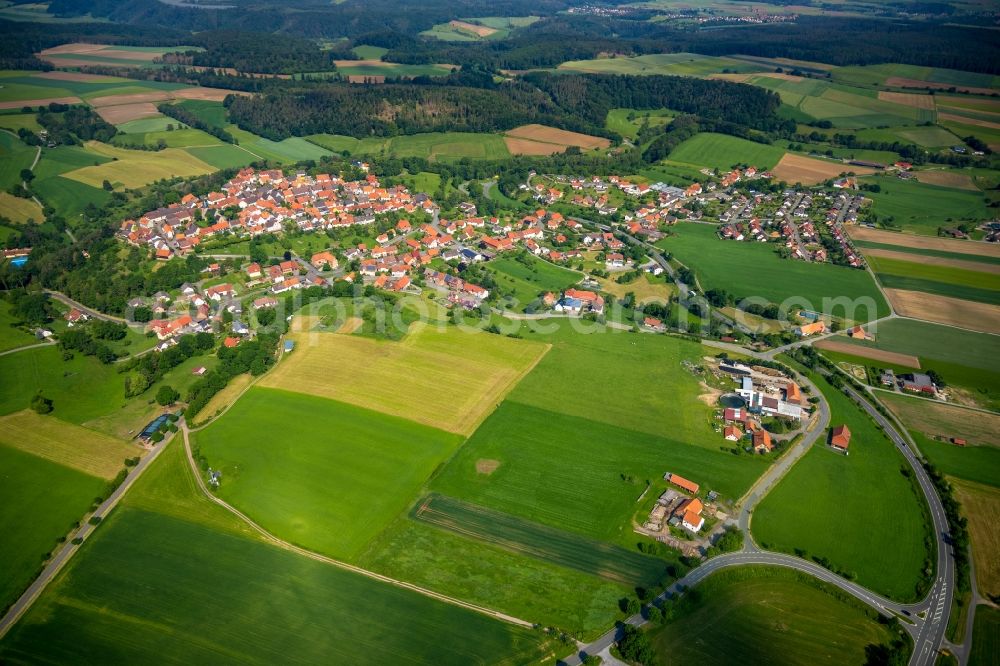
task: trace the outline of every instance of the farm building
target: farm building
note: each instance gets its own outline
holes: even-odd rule
[[[731,441],[737,441],[742,438],[743,434],[741,430],[737,427],[733,425],[725,426],[724,432],[724,436],[726,440]]]
[[[826,332],[826,326],[824,322],[819,321],[797,327],[794,332],[801,337],[805,337],[816,334],[821,334]]]
[[[830,442],[831,446],[836,449],[847,452],[851,438],[851,433],[849,429],[846,425],[841,425],[832,429],[831,433]]]
[[[682,489],[693,494],[697,494],[700,488],[698,484],[688,480],[676,474],[670,473],[664,474],[664,479]]]
[[[770,434],[767,430],[761,429],[754,432],[753,439],[753,446],[755,451],[759,453],[766,453],[770,452],[775,448]]]

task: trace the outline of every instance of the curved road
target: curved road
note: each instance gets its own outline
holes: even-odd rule
[[[918,603],[904,604],[887,599],[808,560],[790,555],[760,550],[749,535],[753,507],[762,500],[773,486],[826,430],[830,417],[826,399],[819,401],[819,419],[808,428],[805,438],[793,447],[760,478],[740,502],[739,527],[744,531],[745,541],[742,551],[719,556],[708,561],[679,580],[657,597],[657,602],[678,595],[720,569],[743,565],[761,565],[784,566],[808,574],[835,586],[869,605],[886,617],[906,616],[901,625],[912,637],[914,646],[909,662],[910,666],[932,666],[936,661],[939,649],[947,644],[944,636],[951,607],[954,583],[954,561],[949,541],[947,523],[942,505],[934,487],[919,461],[895,427],[866,399],[848,386],[846,393],[870,415],[896,445],[913,470],[930,509],[937,541],[937,557],[936,578],[928,595]],[[604,651],[622,635],[620,624],[559,663],[569,666],[581,665],[583,657]],[[640,626],[646,622],[640,613],[624,620],[629,624]],[[802,383],[809,386],[814,395],[822,396],[817,386],[802,376]],[[966,637],[966,643],[971,639],[971,631]],[[764,354],[749,353],[758,358]],[[723,348],[722,344],[710,344]]]

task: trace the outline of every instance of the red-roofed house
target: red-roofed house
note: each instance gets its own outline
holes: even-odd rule
[[[840,450],[846,453],[850,443],[851,437],[851,433],[849,429],[846,425],[840,425],[832,429],[830,439],[830,443],[833,448]]]

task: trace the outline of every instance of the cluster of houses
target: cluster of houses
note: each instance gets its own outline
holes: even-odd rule
[[[447,292],[449,301],[466,309],[474,309],[479,307],[485,299],[489,298],[490,291],[485,288],[462,279],[462,278],[427,268],[424,271],[425,284]]]
[[[693,497],[678,496],[676,492],[669,490],[662,494],[650,517],[651,521],[661,521],[665,520],[670,524],[677,525],[693,533],[697,533],[704,526],[705,520],[702,514],[704,510],[704,505],[697,495],[700,489],[699,485],[675,473],[666,473],[663,478],[672,485],[693,496]]]
[[[156,258],[165,259],[189,253],[202,242],[227,234],[251,238],[266,233],[281,233],[288,224],[307,231],[373,224],[378,214],[399,211],[435,210],[435,203],[426,195],[413,196],[403,186],[383,187],[373,174],[360,181],[346,181],[336,175],[320,174],[313,177],[302,172],[287,176],[280,170],[257,171],[247,167],[217,190],[200,197],[188,193],[177,203],[145,213],[137,220],[128,219],[122,222],[118,231],[119,236],[130,243],[151,248]]]
[[[181,286],[179,294],[175,299],[165,292],[159,292],[153,296],[151,308],[155,318],[148,324],[147,330],[154,332],[161,343],[157,348],[162,350],[176,343],[176,338],[188,333],[211,332],[222,325],[225,311],[234,316],[230,329],[236,340],[251,333],[249,327],[238,318],[242,313],[242,306],[237,298],[236,288],[228,282],[200,289],[194,284],[186,283]],[[129,307],[140,307],[148,305],[144,299],[136,298],[129,302]]]
[[[828,235],[841,246],[847,263],[853,267],[863,267],[863,261],[848,240],[841,223],[857,221],[858,211],[864,201],[863,197],[842,192],[834,196],[805,193],[794,190],[786,190],[780,203],[775,210],[776,197],[770,194],[757,194],[751,197],[740,195],[734,198],[729,208],[720,215],[719,236],[726,240],[766,242],[783,242],[791,257],[805,261],[824,262],[829,260],[828,250],[821,243],[821,235],[816,226],[822,217]]]
[[[739,363],[722,362],[719,367],[720,371],[732,375],[737,384],[736,394],[744,401],[744,407],[726,407],[722,413],[724,439],[737,443],[749,438],[753,450],[759,453],[769,453],[776,448],[771,434],[760,424],[763,417],[774,417],[800,421],[808,415],[805,406],[806,401],[798,384],[780,373],[766,374]]]

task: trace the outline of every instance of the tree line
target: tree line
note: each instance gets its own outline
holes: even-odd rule
[[[611,135],[603,126],[609,109],[622,107],[642,109],[670,108],[706,117],[708,121],[762,129],[782,128],[788,123],[775,115],[781,100],[774,92],[732,82],[670,76],[570,75],[535,74],[489,88],[430,85],[388,85],[356,87],[346,84],[328,83],[300,89],[283,87],[262,96],[226,98],[230,119],[245,129],[274,140],[323,132],[353,136],[358,138],[441,131],[489,132],[505,130],[527,123],[539,123],[601,136]]]

